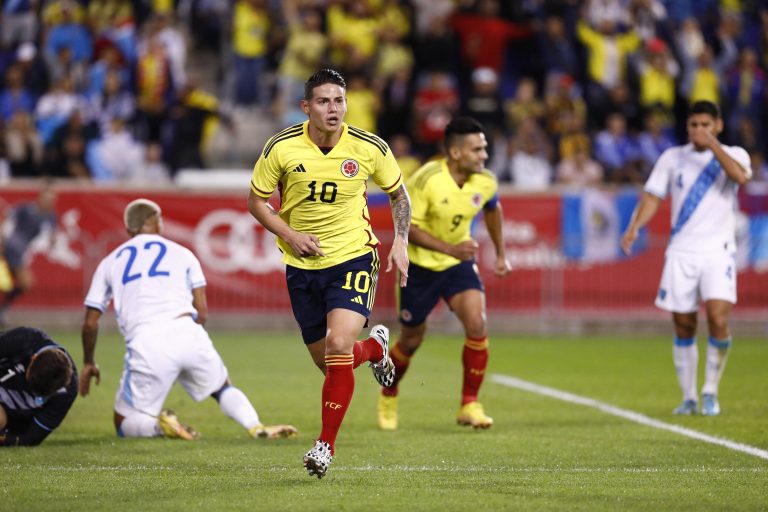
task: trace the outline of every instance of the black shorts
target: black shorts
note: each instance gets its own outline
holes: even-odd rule
[[[423,323],[441,298],[448,302],[450,298],[459,293],[471,289],[484,290],[476,265],[474,261],[465,261],[442,271],[433,271],[411,263],[409,267],[407,287],[399,289],[399,319],[401,324],[408,326],[416,326]]]
[[[326,337],[327,325],[326,318],[330,311],[337,308],[348,309],[359,313],[368,319],[373,306],[380,264],[377,251],[375,250],[367,254],[325,269],[313,270],[302,269],[288,265],[286,269],[286,279],[293,312],[301,330],[304,343],[309,344]]]

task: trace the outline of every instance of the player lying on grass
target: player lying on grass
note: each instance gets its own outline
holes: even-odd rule
[[[40,444],[61,423],[71,407],[77,395],[77,375],[75,365],[68,353],[45,333],[36,329],[25,327],[19,327],[0,334],[0,446],[31,446]]]
[[[178,381],[192,398],[199,402],[211,395],[218,403],[223,413],[243,426],[252,437],[267,438],[291,437],[298,434],[292,425],[264,426],[254,408],[244,393],[230,383],[226,367],[203,326],[207,315],[205,280],[199,261],[188,249],[161,236],[162,222],[160,206],[146,199],[137,199],[127,205],[124,214],[125,226],[130,238],[102,260],[95,273],[85,302],[86,310],[82,333],[84,365],[80,381],[80,394],[88,396],[92,377],[99,383],[100,371],[94,360],[99,321],[111,300],[114,304],[120,330],[126,342],[125,366],[115,399],[114,424],[120,437],[147,437],[162,436],[191,440],[200,436],[197,431],[181,423],[172,411],[161,408],[174,382]]]

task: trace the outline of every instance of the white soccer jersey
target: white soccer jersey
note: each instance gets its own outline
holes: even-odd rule
[[[140,326],[174,319],[184,315],[195,315],[196,311],[192,304],[192,290],[206,284],[200,263],[190,250],[159,235],[139,234],[122,244],[101,261],[93,277],[91,286],[85,300],[85,305],[104,312],[113,299],[119,328],[126,341],[130,341]]]
[[[658,159],[644,187],[646,191],[662,199],[671,194],[671,233],[668,250],[678,252],[711,252],[720,251],[735,252],[735,212],[738,206],[737,199],[738,184],[729,178],[719,165],[712,164],[715,155],[709,150],[697,152],[691,143],[666,150]],[[748,153],[741,147],[724,145],[723,149],[751,175],[750,159]]]

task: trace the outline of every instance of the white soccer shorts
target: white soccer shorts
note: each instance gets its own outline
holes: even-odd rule
[[[736,289],[736,265],[734,255],[725,252],[704,254],[678,253],[668,251],[665,257],[665,262],[658,292],[654,304],[661,309],[673,312],[686,313],[696,312],[701,301],[716,300],[722,300],[735,304],[737,296]]]
[[[125,417],[137,411],[154,416],[158,415],[171,388],[177,380],[191,397],[199,402],[221,388],[228,376],[227,370],[205,329],[188,315],[159,325],[153,324],[139,329],[137,335],[127,344],[124,369],[115,399],[115,411]]]

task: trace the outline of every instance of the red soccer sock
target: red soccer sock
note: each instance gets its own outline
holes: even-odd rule
[[[365,340],[360,341],[356,341],[353,347],[353,354],[354,358],[353,363],[353,368],[356,368],[365,362],[379,362],[383,356],[383,350],[381,346],[373,337],[370,337]]]
[[[335,440],[346,412],[353,396],[354,389],[353,354],[346,355],[325,355],[325,361],[327,370],[322,390],[322,428],[319,439],[328,443],[331,447],[331,452],[334,453]]]
[[[398,388],[398,384],[408,369],[412,355],[405,354],[400,346],[399,341],[390,349],[390,356],[392,359],[395,366],[395,378],[392,386],[388,388],[382,388],[381,391],[384,396],[397,396],[399,391]]]
[[[466,338],[463,350],[462,359],[464,371],[462,393],[462,405],[470,402],[477,401],[478,394],[485,375],[489,353],[488,348],[488,336],[481,338]]]

